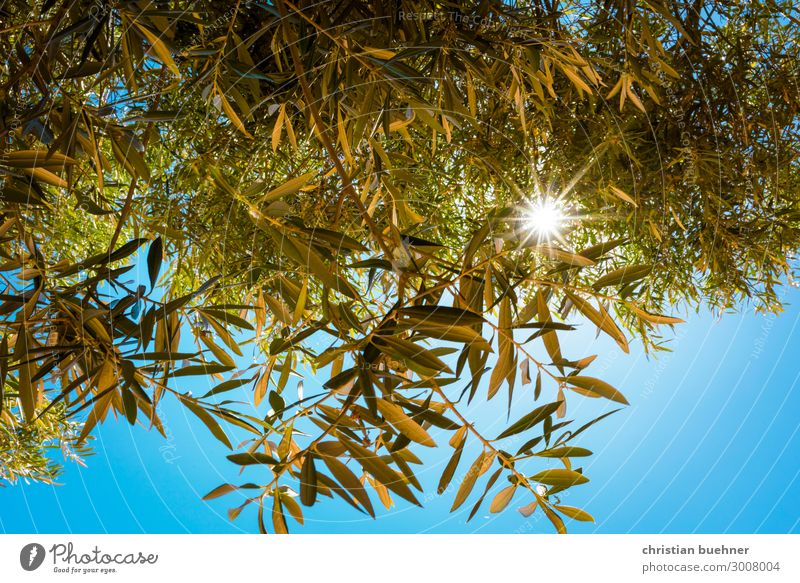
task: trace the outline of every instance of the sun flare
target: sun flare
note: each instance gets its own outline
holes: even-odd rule
[[[535,237],[540,241],[548,241],[554,238],[559,238],[563,227],[567,217],[562,206],[558,200],[545,198],[529,204],[523,215],[524,224],[531,235]]]

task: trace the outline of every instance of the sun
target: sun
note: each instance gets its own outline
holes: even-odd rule
[[[543,198],[537,201],[529,203],[525,209],[522,216],[523,222],[527,231],[540,242],[550,241],[555,238],[560,238],[562,229],[567,220],[567,216],[562,205],[558,200],[551,198]]]

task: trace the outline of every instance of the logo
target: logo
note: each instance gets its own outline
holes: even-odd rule
[[[23,569],[27,571],[33,571],[40,567],[44,560],[46,553],[44,547],[37,543],[30,543],[23,547],[20,553],[20,563]]]

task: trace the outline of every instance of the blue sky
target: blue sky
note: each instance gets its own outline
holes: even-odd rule
[[[583,508],[595,516],[596,524],[568,522],[570,533],[800,533],[800,435],[798,429],[800,359],[794,341],[800,334],[800,290],[785,288],[786,312],[778,317],[756,315],[750,310],[717,318],[707,313],[688,315],[686,324],[676,327],[670,345],[674,351],[649,360],[637,347],[627,356],[588,329],[564,336],[565,356],[600,355],[587,373],[608,380],[624,392],[632,405],[589,430],[577,444],[596,452],[583,467],[592,482],[572,489],[561,502]],[[11,533],[232,533],[257,531],[254,512],[245,510],[235,523],[228,520],[226,510],[238,503],[235,494],[204,503],[200,497],[221,483],[259,481],[258,469],[248,467],[243,476],[224,458],[226,451],[184,408],[169,402],[162,413],[169,439],[123,422],[107,422],[97,430],[96,454],[84,469],[70,463],[58,487],[20,484],[0,489],[0,531]],[[519,494],[504,513],[491,516],[485,508],[466,524],[470,502],[453,514],[449,513],[454,491],[438,498],[433,491],[450,452],[441,434],[442,448],[424,452],[430,466],[418,474],[426,489],[423,509],[402,502],[373,521],[341,503],[326,500],[312,509],[305,509],[306,527],[290,524],[292,532],[323,533],[471,533],[551,533],[549,523],[538,512],[526,520],[515,509],[529,501]],[[484,426],[505,423],[504,396],[487,405],[477,398],[468,414]],[[570,414],[596,416],[604,410],[605,402],[569,395]],[[512,419],[532,409],[531,388],[517,389]],[[317,387],[316,379],[306,379],[305,392],[310,395]],[[470,463],[467,451],[461,464]]]

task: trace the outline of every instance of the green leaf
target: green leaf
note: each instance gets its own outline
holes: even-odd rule
[[[556,529],[559,534],[566,534],[566,528],[562,519],[541,499],[537,495],[537,500],[539,501],[539,505],[547,517],[551,522]]]
[[[317,173],[316,171],[312,171],[291,179],[263,195],[258,202],[261,204],[295,193],[308,183]]]
[[[293,317],[290,309],[284,302],[265,293],[263,296],[265,301],[269,307],[270,312],[280,321],[285,324],[291,325],[293,321]]]
[[[504,510],[512,500],[517,488],[517,484],[506,487],[496,495],[491,504],[489,510],[492,513],[498,513]]]
[[[178,369],[172,373],[172,377],[178,377],[200,375],[205,375],[216,374],[229,371],[235,367],[216,363],[206,363],[208,364],[195,365],[191,365]]]
[[[467,521],[468,522],[473,518],[478,511],[487,495],[502,472],[504,468],[500,467],[493,473],[487,481],[483,492],[479,498],[473,506],[468,516]]]
[[[223,349],[215,343],[209,334],[201,333],[200,338],[201,342],[209,349],[217,360],[224,366],[235,368],[236,364],[235,360]]]
[[[490,377],[488,397],[490,399],[497,393],[503,382],[507,382],[509,389],[509,404],[510,404],[516,377],[516,353],[511,326],[511,304],[510,299],[507,295],[500,303],[500,311],[498,323],[498,358]]]
[[[425,305],[423,306],[414,306],[401,309],[397,312],[399,316],[421,322],[427,324],[441,324],[450,326],[459,325],[473,325],[485,323],[485,319],[479,314],[468,310],[451,307],[432,305]]]
[[[322,456],[323,461],[336,479],[364,508],[372,517],[376,516],[370,499],[365,489],[360,481],[346,465],[334,457],[328,456]]]
[[[626,305],[641,319],[651,324],[664,325],[664,324],[669,325],[684,323],[684,320],[676,317],[667,316],[649,313],[643,310],[638,308],[631,303]]]
[[[161,237],[157,237],[151,244],[148,250],[147,260],[148,272],[150,280],[151,289],[155,288],[156,281],[160,272],[163,258],[163,243]]]
[[[610,251],[627,242],[627,239],[615,239],[603,242],[582,250],[580,252],[581,255],[590,259],[595,260],[599,259]]]
[[[584,316],[615,340],[620,347],[625,353],[629,352],[628,342],[624,334],[618,327],[607,313],[603,313],[594,308],[590,303],[579,296],[566,291],[564,293]]]
[[[559,380],[573,386],[572,387],[574,391],[576,386],[580,392],[589,396],[602,397],[625,405],[629,404],[623,395],[615,388],[606,382],[592,377],[584,376],[569,376],[560,378]]]
[[[462,455],[465,442],[463,438],[455,449],[442,474],[437,489],[437,493],[440,495],[445,492],[451,481],[457,468]]]
[[[34,419],[35,415],[36,405],[38,401],[38,382],[31,382],[33,363],[28,354],[29,346],[29,335],[23,327],[23,331],[18,336],[14,351],[15,359],[20,361],[17,377],[18,383],[18,391],[25,421],[30,422]]]
[[[132,143],[130,139],[123,135],[116,133],[111,133],[111,139],[112,153],[130,175],[134,178],[139,178],[144,182],[149,184],[151,179],[150,171],[143,157]]]
[[[612,271],[599,278],[593,285],[594,289],[598,290],[611,285],[625,285],[639,280],[647,276],[652,270],[653,265],[634,265],[620,268]]]
[[[300,525],[304,525],[304,519],[301,507],[297,503],[290,495],[281,494],[281,503],[289,513]]]
[[[136,398],[133,394],[132,391],[125,387],[120,388],[122,400],[123,411],[130,425],[135,425],[138,408],[137,410]]]
[[[561,469],[548,469],[540,472],[532,476],[531,480],[544,484],[561,488],[568,488],[572,486],[587,483],[589,480],[582,474],[573,470]]]
[[[388,336],[373,336],[373,342],[382,352],[403,362],[410,368],[423,376],[427,376],[433,372],[445,372],[452,373],[451,369],[440,359],[431,352],[410,341]]]
[[[542,340],[545,346],[547,352],[553,363],[558,364],[563,361],[560,346],[556,332],[551,330],[542,335]],[[544,291],[540,290],[536,292],[537,311],[540,322],[547,324],[553,322],[547,303]]]
[[[343,436],[340,431],[339,437],[341,442],[359,464],[377,480],[386,487],[408,501],[421,507],[421,505],[406,484],[403,477],[393,470],[383,461],[379,455],[350,440]]]
[[[146,38],[150,45],[155,56],[176,76],[180,77],[180,72],[176,64],[171,55],[171,50],[161,32],[154,31],[136,19],[133,23],[140,33]]]
[[[556,401],[539,407],[524,416],[503,431],[496,439],[502,439],[525,431],[533,427],[554,413],[561,405],[563,401]]]
[[[281,502],[281,496],[279,490],[275,490],[273,501],[272,516],[273,527],[276,534],[288,534],[288,530]]]
[[[218,321],[223,323],[226,325],[231,325],[248,330],[254,330],[254,327],[246,320],[234,314],[224,311],[224,306],[206,306],[197,310],[206,316],[211,316]],[[252,308],[252,306],[246,306],[242,305],[240,309]]]
[[[214,499],[235,491],[239,489],[237,486],[231,484],[225,483],[215,488],[207,494],[201,499],[205,500],[209,500]]]
[[[314,462],[314,458],[312,454],[306,454],[301,468],[300,483],[300,499],[303,504],[307,506],[311,506],[315,503],[317,496],[317,473]]]
[[[377,408],[387,421],[393,425],[398,431],[414,441],[428,447],[436,447],[435,443],[427,431],[405,413],[399,405],[382,399],[376,399]]]
[[[452,506],[450,510],[452,512],[461,506],[466,500],[472,491],[484,465],[487,455],[484,450],[473,463],[467,472],[457,492]]]
[[[591,421],[586,423],[570,435],[568,441],[573,439],[600,421],[611,415],[615,414],[617,412],[623,410],[620,408],[608,412],[603,414]]]
[[[594,261],[580,254],[574,253],[548,245],[537,245],[536,250],[550,258],[575,267],[585,267],[594,265]]]
[[[351,237],[343,233],[319,227],[311,229],[304,229],[315,244],[323,244],[329,247],[336,253],[352,251],[358,251],[360,252],[368,250],[365,246]]]
[[[563,514],[571,518],[579,521],[590,522],[594,522],[594,518],[588,513],[581,509],[575,507],[567,506],[555,505],[554,508]]]
[[[325,389],[333,390],[337,390],[345,386],[356,378],[358,374],[358,368],[354,367],[343,371],[329,380],[323,385]]]
[[[409,329],[417,334],[428,337],[446,341],[462,343],[483,351],[491,352],[493,347],[476,331],[472,327],[453,325],[435,324],[431,324],[426,321],[424,324],[417,324],[411,325]],[[406,327],[400,323],[397,330],[402,330]]]
[[[253,381],[254,377],[249,378],[231,379],[223,382],[218,385],[206,393],[202,398],[204,399],[211,396],[232,390]]]
[[[193,400],[182,395],[178,395],[179,401],[185,406],[201,420],[216,438],[230,449],[233,449],[229,439],[217,421],[203,408]]]
[[[560,458],[571,457],[582,457],[591,456],[592,452],[585,448],[566,446],[544,450],[535,454],[540,457]]]
[[[250,452],[246,453],[240,453],[228,455],[227,459],[238,465],[244,466],[261,464],[270,465],[275,465],[279,463],[274,457],[260,452]]]

